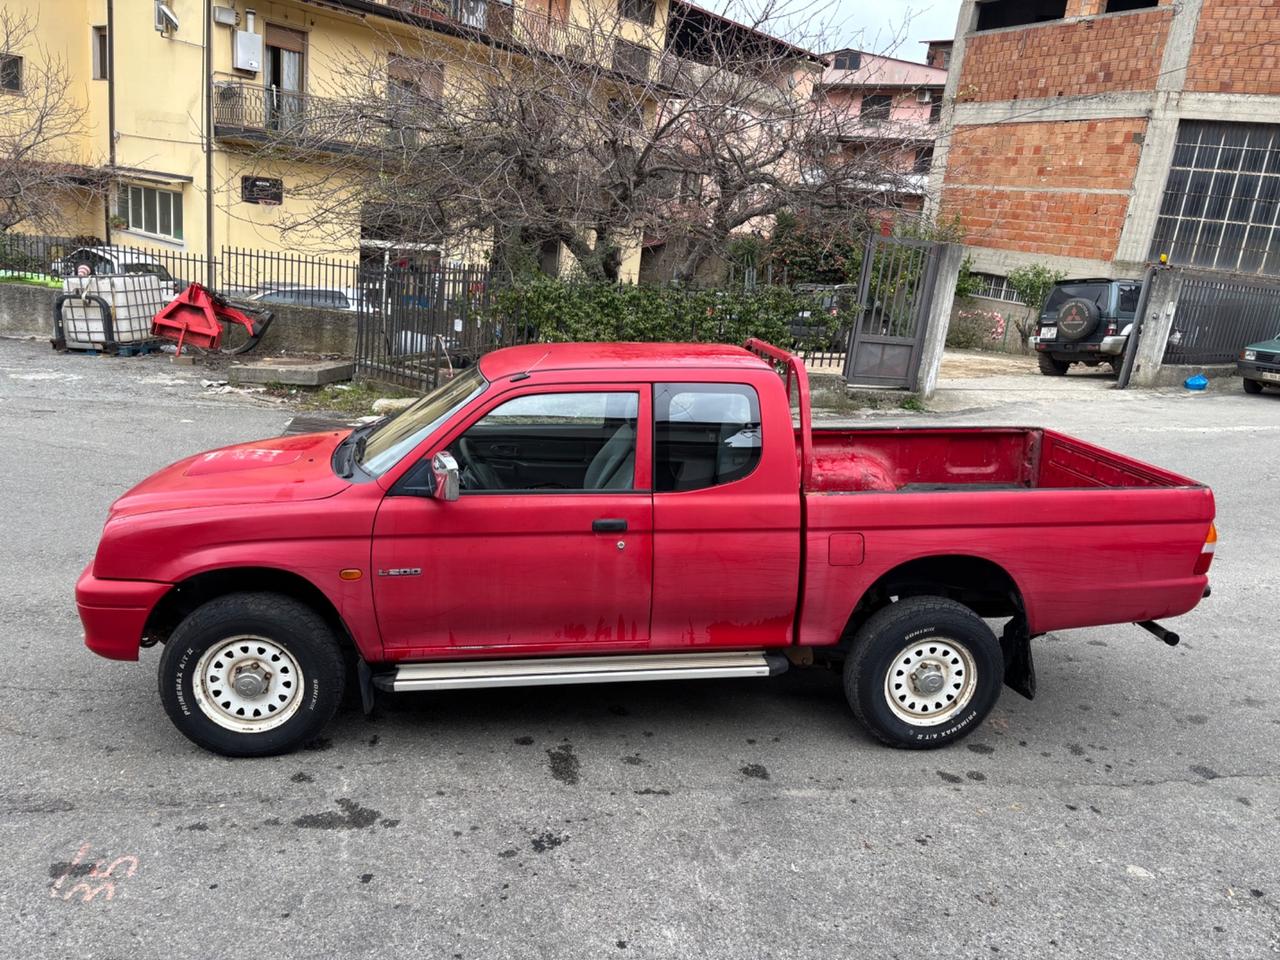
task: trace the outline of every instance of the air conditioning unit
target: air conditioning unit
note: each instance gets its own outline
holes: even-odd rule
[[[917,91],[916,99],[918,103],[925,104],[930,104],[933,100],[933,91],[926,89],[921,89]]]

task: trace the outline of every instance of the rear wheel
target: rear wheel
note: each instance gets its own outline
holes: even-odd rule
[[[1249,379],[1243,379],[1243,385],[1244,391],[1249,394],[1259,394],[1263,392],[1264,387],[1260,381]]]
[[[1071,364],[1067,361],[1062,361],[1055,358],[1050,354],[1046,353],[1039,353],[1038,358],[1039,368],[1041,373],[1048,376],[1061,376],[1066,374]]]
[[[159,664],[160,697],[170,718],[183,734],[203,748],[228,756],[264,756],[288,752],[316,736],[333,715],[342,697],[345,673],[343,654],[330,628],[313,609],[290,597],[268,593],[237,593],[214,599],[196,609],[176,628],[167,643]]]
[[[940,747],[960,739],[978,727],[998,700],[1003,680],[1003,655],[999,642],[986,623],[969,608],[941,597],[909,597],[878,611],[859,629],[844,667],[844,689],[856,717],[875,737],[894,747],[920,749]]]

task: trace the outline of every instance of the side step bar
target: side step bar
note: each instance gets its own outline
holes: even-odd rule
[[[789,662],[784,656],[756,651],[547,658],[512,660],[482,660],[443,662],[422,662],[401,664],[392,672],[374,675],[373,683],[378,689],[389,692],[661,680],[742,677],[765,677],[786,671]]]

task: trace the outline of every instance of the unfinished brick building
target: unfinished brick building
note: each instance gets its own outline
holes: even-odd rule
[[[1280,0],[963,0],[953,52],[928,199],[942,221],[957,220],[991,299],[1013,299],[1002,279],[1016,267],[1040,262],[1076,277],[1140,277],[1144,262],[1166,252],[1173,262],[1238,272],[1280,274]]]

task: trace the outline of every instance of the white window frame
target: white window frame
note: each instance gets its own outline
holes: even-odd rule
[[[91,27],[91,39],[92,79],[97,80],[110,80],[110,65],[109,61],[110,39],[107,26],[103,25],[96,25]]]
[[[127,223],[126,229],[130,232],[174,243],[184,243],[185,219],[183,212],[183,194],[181,190],[172,190],[135,184],[120,184],[117,189],[117,215]],[[168,207],[169,232],[161,231],[162,209],[166,203]],[[153,225],[155,229],[148,229],[148,223]]]
[[[997,300],[1014,303],[1022,303],[1008,283],[1007,277],[986,273],[975,272],[973,276],[978,279],[981,285],[978,291],[974,296],[985,299]]]

